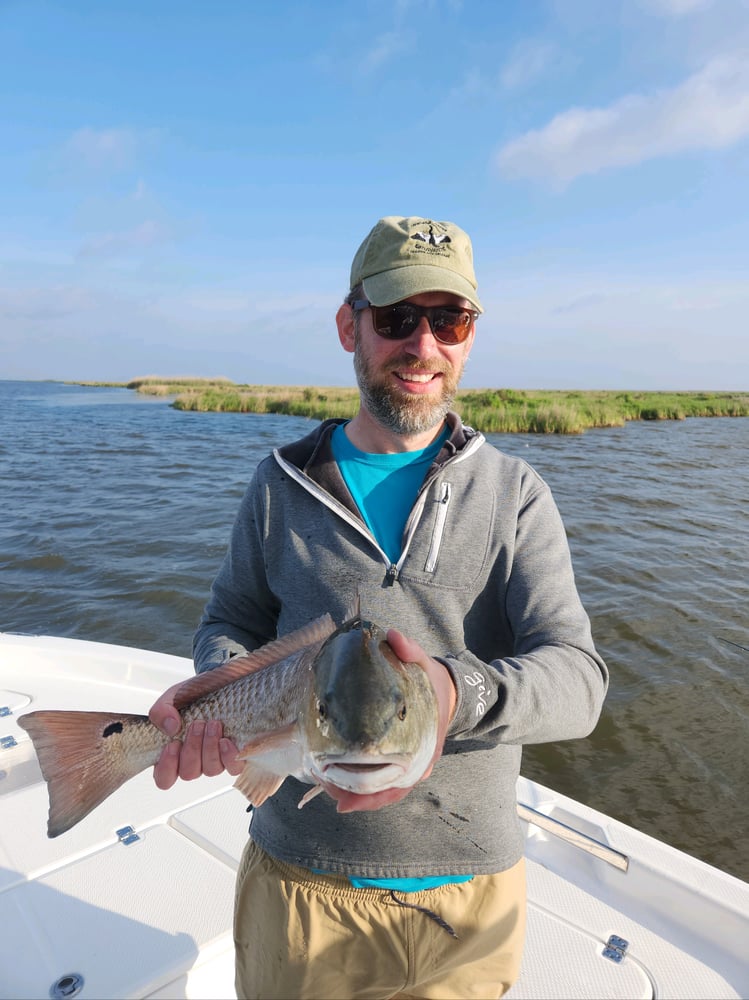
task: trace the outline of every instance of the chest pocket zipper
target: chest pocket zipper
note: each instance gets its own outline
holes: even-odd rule
[[[431,573],[435,570],[441,546],[452,490],[450,483],[444,482],[441,485],[440,494],[436,502],[438,507],[435,519],[431,543],[425,566],[423,571]]]

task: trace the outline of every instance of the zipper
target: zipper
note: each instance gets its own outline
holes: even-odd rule
[[[403,555],[397,564],[393,564],[390,559],[363,523],[326,491],[305,474],[296,466],[286,461],[275,448],[273,452],[274,457],[283,470],[309,493],[341,518],[367,540],[376,549],[385,565],[386,569],[386,585],[391,586],[397,579]]]
[[[452,488],[450,483],[444,481],[441,485],[440,495],[435,502],[439,505],[437,511],[430,548],[424,568],[425,572],[434,573],[444,533],[448,509],[452,493]]]
[[[456,464],[468,458],[485,440],[482,434],[477,434],[460,453],[454,456],[422,485],[406,525],[406,536],[402,551],[396,563],[393,563],[364,524],[345,507],[297,467],[284,459],[277,448],[273,450],[274,458],[282,469],[308,492],[341,518],[367,540],[378,552],[386,568],[385,586],[392,586],[397,580],[425,508],[426,492],[438,474],[448,465]],[[432,572],[438,556],[447,515],[447,508],[452,492],[450,483],[443,483],[439,500],[440,506],[427,561],[426,571]]]

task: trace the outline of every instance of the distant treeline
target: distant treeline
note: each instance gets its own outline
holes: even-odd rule
[[[467,389],[458,391],[454,406],[467,424],[488,433],[580,433],[589,428],[621,426],[630,420],[680,420],[688,417],[749,416],[749,392],[686,392],[563,390]],[[357,388],[239,385],[226,378],[165,377],[149,376],[132,380],[127,386],[140,392],[174,397],[172,404],[176,409],[190,411],[273,413],[300,416],[318,420],[328,417],[353,417],[359,407]]]

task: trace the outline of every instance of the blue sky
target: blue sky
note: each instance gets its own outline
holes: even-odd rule
[[[350,258],[379,216],[401,213],[455,221],[472,235],[480,293],[485,307],[463,385],[529,388],[749,389],[749,0],[309,0],[305,2],[122,0],[0,1],[0,378],[126,379],[145,374],[219,375],[257,384],[353,384],[351,358],[339,346],[332,319],[348,285]]]

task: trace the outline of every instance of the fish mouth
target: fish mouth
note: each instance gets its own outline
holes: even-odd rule
[[[316,769],[320,778],[325,782],[358,794],[368,794],[394,787],[401,787],[407,778],[410,760],[399,756],[382,757],[343,755],[339,757],[327,757],[319,761]]]

